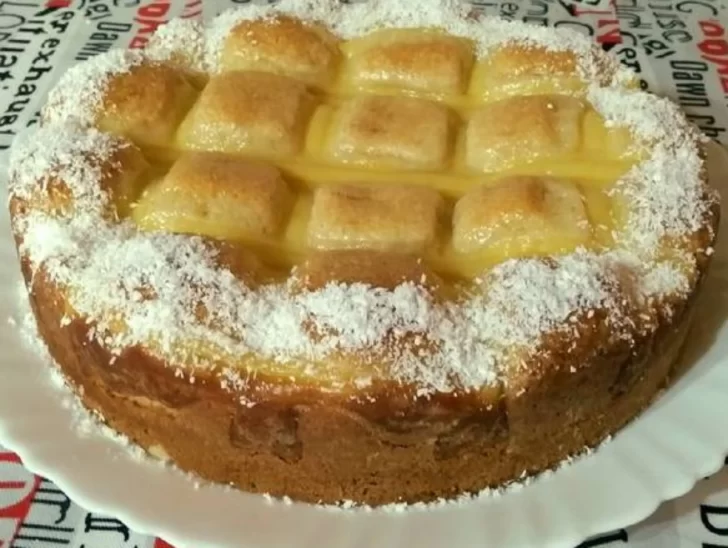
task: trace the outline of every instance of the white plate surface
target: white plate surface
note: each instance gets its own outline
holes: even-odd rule
[[[260,497],[214,486],[200,486],[176,470],[142,458],[97,428],[78,428],[79,410],[68,405],[69,396],[48,373],[47,364],[23,345],[16,328],[5,322],[0,323],[0,441],[19,453],[30,470],[48,476],[86,508],[115,515],[140,532],[159,535],[178,546],[293,547],[306,546],[369,547],[562,546],[572,547],[588,536],[631,524],[647,517],[663,501],[682,495],[702,478],[718,470],[728,450],[728,436],[716,435],[728,421],[728,212],[725,206],[722,235],[685,359],[697,361],[693,369],[640,418],[596,452],[526,486],[475,501],[401,513],[389,511],[343,512],[296,504],[272,503]],[[17,316],[17,286],[20,278],[14,248],[9,234],[7,214],[3,208],[0,247],[0,317]],[[728,154],[716,145],[711,152],[712,183],[728,198]]]

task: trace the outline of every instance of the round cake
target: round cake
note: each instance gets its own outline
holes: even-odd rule
[[[160,28],[145,51],[110,51],[69,69],[48,96],[38,128],[18,138],[10,153],[9,206],[22,269],[39,330],[52,356],[84,405],[143,448],[206,480],[307,502],[385,504],[453,497],[499,486],[548,469],[606,439],[634,418],[681,372],[678,360],[713,249],[720,214],[718,196],[707,184],[703,138],[673,102],[644,92],[637,78],[586,38],[570,32],[478,16],[457,0],[378,0],[348,5],[333,1],[287,0],[228,11],[205,24],[177,19]]]

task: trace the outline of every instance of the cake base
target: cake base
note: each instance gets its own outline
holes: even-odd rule
[[[33,279],[25,262],[22,269],[30,290],[30,301],[40,332],[51,354],[85,406],[103,416],[106,423],[155,456],[167,458],[181,469],[216,483],[231,484],[243,490],[315,503],[335,503],[345,500],[374,505],[398,502],[421,502],[502,486],[508,482],[555,467],[565,459],[597,445],[636,417],[682,369],[678,365],[698,292],[652,335],[631,348],[612,348],[608,355],[593,352],[592,360],[577,369],[543,368],[538,380],[517,396],[507,390],[484,398],[465,395],[436,396],[426,400],[407,398],[392,387],[381,387],[373,402],[352,402],[350,397],[319,392],[310,387],[280,395],[272,395],[254,406],[241,405],[238,395],[225,390],[213,373],[196,372],[193,380],[139,348],[130,348],[116,358],[88,336],[90,327],[78,318],[62,328],[61,321],[66,308],[62,292],[40,271]]]

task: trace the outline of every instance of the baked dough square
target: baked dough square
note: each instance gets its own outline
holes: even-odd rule
[[[321,250],[364,249],[384,251],[419,252],[434,242],[437,236],[438,220],[442,205],[442,200],[438,193],[431,189],[412,186],[364,186],[342,185],[318,188],[315,192],[308,232],[309,246]]]
[[[307,122],[313,108],[313,98],[304,84],[283,76],[261,72],[228,72],[211,78],[197,102],[183,123],[178,134],[178,142],[182,148],[233,153],[244,153],[276,156],[294,154],[301,148]]]
[[[334,75],[340,58],[338,39],[323,27],[284,16],[273,18],[241,21],[231,30],[223,44],[220,61],[220,71],[237,71],[258,70],[296,78],[311,85],[323,86],[330,82]]]
[[[194,233],[222,239],[259,241],[271,239],[278,235],[290,210],[292,200],[290,191],[279,170],[271,165],[242,159],[218,153],[191,152],[181,156],[164,177],[148,187],[134,209],[133,218],[142,229],[182,233]]]
[[[131,67],[128,71],[110,77],[107,83],[103,99],[96,115],[96,125],[103,131],[126,136],[137,144],[163,147],[171,144],[178,125],[195,99],[196,91],[180,72],[166,65],[155,63],[144,63]]]
[[[584,89],[585,84],[578,72],[576,56],[572,51],[552,51],[542,47],[519,44],[507,44],[492,50],[475,64],[470,86],[470,94],[488,100],[498,100],[507,97],[551,93],[576,93]]]
[[[453,216],[453,247],[457,252],[494,254],[503,260],[512,257],[564,252],[588,243],[591,237],[591,227],[583,198],[577,186],[568,181],[530,177],[509,177],[492,184],[475,187],[456,203]]]
[[[431,32],[400,30],[376,32],[372,36],[352,41],[350,58],[347,64],[350,79],[357,85],[370,84],[444,94],[459,94],[465,90],[473,55],[469,45],[462,39]]]
[[[521,164],[528,164],[540,159],[552,157],[556,160],[576,151],[579,145],[581,116],[584,103],[572,97],[542,95],[517,97],[487,104],[473,113],[467,124],[465,139],[465,163],[469,169],[481,172],[499,172],[514,168]]]
[[[450,114],[446,107],[426,100],[404,97],[378,96],[361,96],[344,101],[333,114],[325,145],[325,154],[335,162],[362,166],[420,170],[435,170],[443,167],[449,155],[451,126]]]

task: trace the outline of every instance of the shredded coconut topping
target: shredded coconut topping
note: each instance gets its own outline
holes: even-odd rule
[[[167,24],[160,26],[152,36],[145,49],[148,56],[152,59],[160,61],[173,61],[181,63],[194,71],[205,72],[207,67],[204,61],[204,51],[205,47],[204,28],[200,21],[178,18],[170,20]]]
[[[64,73],[50,93],[43,114],[47,123],[59,123],[73,120],[77,123],[86,126],[91,125],[94,121],[94,115],[103,104],[104,93],[110,77],[127,72],[144,61],[146,56],[140,51],[115,49],[95,57],[91,61],[77,64]]]
[[[100,208],[106,205],[108,197],[102,190],[99,183],[103,176],[103,166],[117,149],[127,146],[127,142],[116,136],[99,132],[92,128],[85,132],[80,132],[69,126],[62,125],[55,130],[50,138],[35,142],[36,135],[32,133],[21,134],[10,153],[9,172],[9,188],[11,195],[30,200],[36,192],[48,192],[49,185],[56,181],[62,181],[73,197],[78,207],[89,208],[95,213],[100,212]],[[81,156],[85,157],[84,161],[78,161]]]
[[[233,366],[221,373],[221,385],[240,391],[247,385],[241,374],[249,356],[271,359],[298,373],[317,374],[336,363],[337,356],[349,353],[372,357],[360,369],[355,382],[364,386],[376,375],[416,385],[421,393],[480,388],[497,380],[515,350],[535,351],[545,333],[558,329],[578,311],[602,309],[613,326],[625,322],[618,272],[620,265],[636,272],[637,295],[644,299],[691,290],[685,266],[646,260],[658,255],[665,237],[690,235],[702,227],[708,210],[699,137],[671,102],[611,86],[628,78],[615,67],[612,82],[599,81],[591,43],[577,34],[496,20],[474,20],[458,0],[412,2],[379,0],[342,7],[338,1],[283,0],[273,6],[252,6],[220,15],[205,32],[208,67],[213,71],[226,36],[240,20],[269,17],[282,12],[311,21],[322,21],[345,39],[383,27],[440,27],[453,34],[476,39],[481,53],[508,41],[577,52],[583,75],[591,82],[587,98],[610,124],[629,127],[648,157],[619,181],[612,191],[630,202],[629,218],[613,252],[600,253],[583,250],[547,260],[533,259],[508,260],[482,276],[465,300],[440,303],[420,285],[406,282],[389,291],[360,284],[330,284],[320,290],[299,292],[283,282],[252,289],[218,264],[215,250],[198,237],[142,233],[129,221],[111,224],[101,214],[110,199],[100,183],[113,156],[126,141],[85,127],[93,122],[93,111],[100,105],[108,78],[143,62],[144,53],[114,51],[70,69],[51,94],[45,114],[48,125],[17,141],[10,157],[11,196],[31,202],[55,180],[65,183],[73,198],[73,215],[66,218],[35,210],[14,217],[15,231],[23,237],[21,252],[62,287],[67,287],[75,311],[95,322],[92,336],[114,352],[138,343],[188,368],[211,365],[194,350],[197,341]],[[162,29],[152,47],[154,59],[169,59],[179,51],[201,60],[202,30],[194,25],[180,21]]]
[[[707,199],[707,189],[703,182],[705,174],[700,148],[702,138],[681,113],[678,106],[666,99],[638,92],[631,92],[593,86],[589,90],[588,97],[596,109],[610,124],[627,127],[649,155],[645,161],[638,163],[611,190],[630,202],[630,214],[627,227],[620,237],[630,239],[628,243],[642,254],[652,255],[660,250],[660,241],[665,237],[681,237],[698,231],[704,224],[711,200]]]

